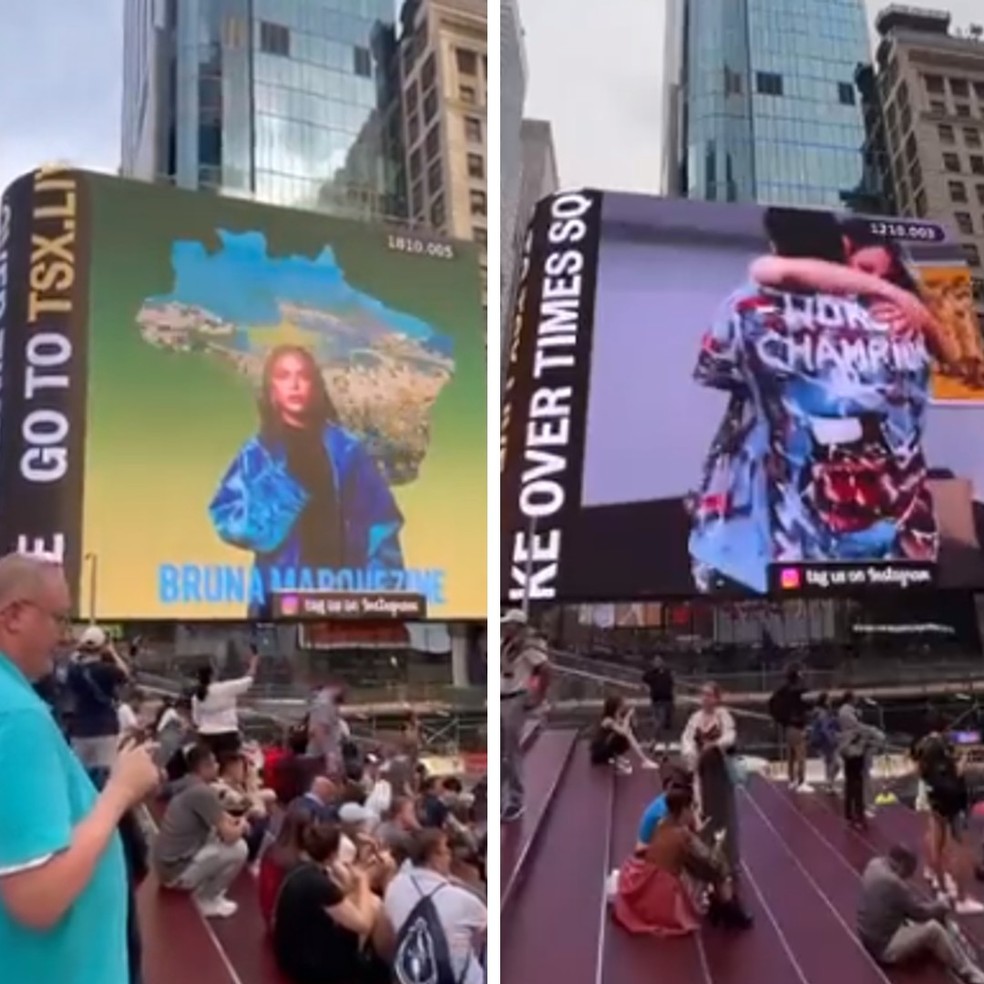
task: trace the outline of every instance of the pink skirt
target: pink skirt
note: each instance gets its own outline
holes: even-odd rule
[[[682,878],[661,870],[643,860],[633,857],[628,859],[620,870],[613,911],[614,919],[629,932],[668,938],[693,934],[700,926],[700,914]]]

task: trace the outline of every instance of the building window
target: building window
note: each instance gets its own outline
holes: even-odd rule
[[[421,153],[419,148],[415,148],[410,155],[410,175],[412,182],[420,178],[422,165],[421,158]]]
[[[470,153],[467,156],[467,161],[468,173],[471,178],[481,179],[485,178],[484,159],[480,154]]]
[[[968,199],[966,189],[962,181],[948,181],[948,187],[951,201],[957,203],[966,203]]]
[[[438,108],[438,99],[436,89],[431,88],[427,91],[423,100],[423,112],[425,124],[434,119],[437,114]]]
[[[960,165],[960,161],[958,155],[953,153],[943,153],[943,159],[944,169],[949,172],[953,173],[957,173],[961,170]]]
[[[264,21],[260,21],[260,47],[261,51],[268,54],[286,57],[290,57],[290,30],[285,26]]]
[[[436,60],[433,51],[428,57],[424,63],[421,70],[421,83],[422,87],[425,91],[434,85],[436,78]]]
[[[967,80],[963,79],[956,79],[950,78],[950,89],[953,96],[959,98],[967,98],[969,95],[969,88]]]
[[[477,76],[478,62],[477,53],[469,49],[457,48],[455,52],[457,70],[460,74],[470,76]]]
[[[901,106],[900,118],[902,131],[906,132],[910,129],[912,121],[912,115],[911,110],[908,104]]]
[[[408,122],[407,120],[408,130],[409,144],[412,145],[416,143],[420,134],[420,125],[419,118],[415,113],[408,116]]]
[[[445,209],[443,196],[439,196],[431,203],[430,214],[430,220],[433,227],[437,229],[441,228],[444,224],[445,220]]]
[[[969,104],[960,103],[955,105],[955,112],[957,117],[962,118],[971,118],[971,110]]]
[[[972,173],[979,175],[984,175],[984,158],[980,155],[970,155],[970,164]]]
[[[982,205],[984,205],[984,184],[976,184],[976,193],[978,202]]]
[[[474,117],[465,117],[465,133],[468,141],[474,143],[481,143],[483,138],[483,130],[481,121]]]
[[[942,124],[938,126],[939,139],[942,143],[951,144],[955,143],[955,132],[953,126]]]
[[[439,125],[434,125],[428,132],[425,139],[425,157],[429,161],[437,157],[440,151],[440,130]]]
[[[424,210],[424,190],[422,181],[418,180],[413,185],[411,189],[411,200],[412,210],[415,216],[421,216]]]
[[[468,105],[475,105],[477,102],[477,97],[476,90],[473,86],[467,85],[461,85],[459,88],[459,97],[462,102]]]
[[[946,115],[946,105],[943,101],[932,100],[929,105],[931,114],[938,115]]]
[[[964,253],[968,264],[973,267],[980,267],[980,256],[978,248],[975,244],[966,243],[962,244]]]
[[[372,57],[369,49],[356,45],[353,49],[353,69],[356,75],[361,77],[368,78],[372,78]]]
[[[838,82],[838,96],[840,104],[850,106],[856,105],[855,90],[853,85],[849,83]]]
[[[916,215],[921,217],[926,215],[927,209],[927,197],[925,191],[921,189],[915,194],[914,204],[914,208]]]
[[[932,94],[943,94],[945,90],[943,78],[935,75],[925,75],[924,79],[926,91]]]
[[[428,192],[432,195],[436,194],[442,190],[442,168],[440,160],[436,160],[428,167],[427,178],[427,182]]]
[[[416,112],[418,105],[418,89],[416,81],[411,81],[408,86],[406,92],[406,105],[408,113]]]
[[[756,89],[759,94],[778,96],[783,96],[783,78],[781,74],[768,72],[756,72]]]
[[[972,281],[973,296],[975,303],[979,304],[984,303],[984,280],[975,277]]]
[[[972,216],[968,213],[964,212],[954,212],[954,218],[957,226],[960,232],[967,235],[972,235],[974,232],[974,228]]]
[[[978,100],[984,101],[984,82],[974,81],[973,86],[974,92]]]
[[[485,192],[472,189],[469,194],[471,215],[487,216],[487,200]]]
[[[966,146],[971,147],[981,147],[981,136],[980,131],[972,128],[963,128],[963,136]]]
[[[487,228],[480,226],[474,226],[472,229],[472,240],[481,246],[487,246]]]

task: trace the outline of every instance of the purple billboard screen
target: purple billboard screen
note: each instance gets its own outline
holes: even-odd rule
[[[968,267],[958,241],[932,222],[578,191],[542,201],[529,231],[502,403],[502,591],[503,601],[604,601],[715,594],[736,596],[984,586],[984,351]]]

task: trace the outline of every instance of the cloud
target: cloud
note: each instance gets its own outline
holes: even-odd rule
[[[594,186],[654,193],[660,189],[663,115],[662,74],[664,42],[663,3],[645,0],[520,0],[521,17],[525,28],[530,80],[525,116],[552,121],[562,184],[569,186]],[[955,27],[984,21],[979,0],[951,0],[934,5],[952,12]],[[889,0],[866,1],[872,22],[876,12],[888,5]]]
[[[0,189],[35,166],[54,160],[67,160],[77,165],[115,171],[119,164],[122,71],[123,0],[46,0],[42,3],[21,2],[16,16],[5,17],[0,35],[0,62],[4,67],[5,86],[0,103]]]

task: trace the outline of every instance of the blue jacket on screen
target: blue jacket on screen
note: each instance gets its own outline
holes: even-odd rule
[[[288,471],[286,449],[280,442],[270,442],[257,436],[246,442],[226,472],[208,510],[218,536],[228,544],[257,554],[257,567],[297,570],[301,565],[301,542],[294,528],[310,496]],[[345,568],[352,570],[401,570],[404,564],[398,535],[404,521],[385,479],[359,439],[337,425],[327,424],[322,437],[335,480],[335,488],[344,529]]]

